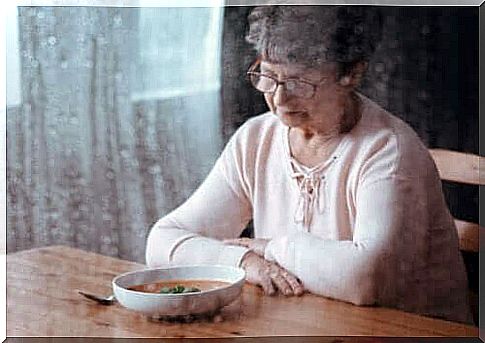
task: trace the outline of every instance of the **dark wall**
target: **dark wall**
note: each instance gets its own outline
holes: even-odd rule
[[[370,63],[368,72],[362,84],[360,91],[412,126],[426,145],[431,148],[437,147],[478,154],[478,7],[379,7],[384,16],[384,29],[382,42]],[[247,17],[251,7],[227,7],[225,12],[223,45],[223,133],[226,140],[240,124],[250,117],[267,110],[262,95],[252,89],[244,76],[255,55],[243,38],[247,30]],[[444,190],[452,213],[458,218],[478,222],[478,188],[445,183]]]

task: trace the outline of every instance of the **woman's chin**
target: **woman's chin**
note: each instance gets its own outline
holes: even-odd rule
[[[276,114],[278,118],[282,121],[282,123],[290,127],[300,126],[307,120],[308,116],[306,112],[293,112],[291,113],[282,113],[284,114],[278,113]]]

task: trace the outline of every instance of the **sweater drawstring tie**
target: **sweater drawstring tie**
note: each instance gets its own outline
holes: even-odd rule
[[[318,175],[315,173],[308,174],[301,170],[291,173],[291,177],[297,179],[301,178],[299,185],[299,197],[295,213],[294,214],[294,222],[297,223],[302,224],[304,228],[308,230],[313,216],[314,209],[316,206],[318,213],[323,213],[325,209],[325,201],[324,197],[325,191],[321,189],[325,187],[325,180],[324,176]]]

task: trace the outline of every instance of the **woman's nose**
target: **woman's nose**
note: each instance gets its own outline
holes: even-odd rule
[[[273,95],[273,101],[275,105],[281,105],[285,103],[287,101],[288,97],[286,89],[284,84],[279,84],[276,89]]]

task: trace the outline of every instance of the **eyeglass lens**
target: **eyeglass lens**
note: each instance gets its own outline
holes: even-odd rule
[[[287,93],[292,96],[301,97],[311,97],[314,91],[313,86],[307,83],[296,80],[288,79],[283,84]],[[251,82],[256,89],[262,92],[266,93],[270,93],[275,92],[278,85],[278,82],[274,79],[270,77],[260,74],[254,74],[250,75]]]

